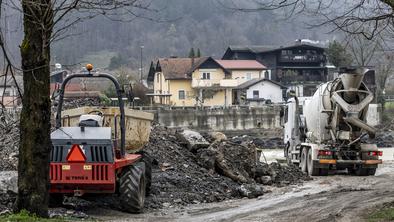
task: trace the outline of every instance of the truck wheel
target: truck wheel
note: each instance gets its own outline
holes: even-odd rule
[[[308,173],[310,176],[320,176],[320,169],[315,167],[314,164],[312,157],[312,149],[308,149],[307,159],[307,163]]]
[[[145,198],[146,185],[145,176],[145,162],[139,162],[134,165],[129,166],[124,169],[120,178],[119,187],[120,200],[122,207],[126,212],[135,213],[141,213],[143,210]]]
[[[61,207],[63,204],[63,194],[56,193],[52,193],[50,194],[49,195],[49,207]]]
[[[301,154],[300,163],[301,171],[307,173],[307,158],[308,150],[307,148],[303,148]]]
[[[367,176],[368,174],[368,169],[360,167],[355,170],[355,174],[358,176]]]
[[[368,175],[373,176],[374,176],[376,172],[376,168],[369,168],[368,171]]]
[[[142,152],[142,162],[146,163],[145,164],[145,171],[146,189],[146,196],[148,196],[150,194],[151,190],[152,171],[152,159],[146,152]]]

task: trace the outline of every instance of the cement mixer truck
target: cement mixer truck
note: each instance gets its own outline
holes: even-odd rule
[[[312,176],[324,176],[328,174],[329,170],[346,170],[351,174],[361,176],[375,175],[377,166],[383,162],[379,158],[382,154],[375,144],[366,143],[364,137],[374,138],[376,129],[366,123],[366,118],[369,104],[373,101],[374,96],[363,82],[363,76],[370,70],[363,68],[356,68],[354,69],[346,69],[334,80],[320,85],[312,97],[305,98],[299,98],[292,92],[283,113],[285,150],[284,151],[288,164],[296,164],[305,172]]]

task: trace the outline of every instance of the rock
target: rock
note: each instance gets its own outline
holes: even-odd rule
[[[221,142],[222,141],[227,140],[227,138],[225,134],[221,132],[212,132],[208,134],[210,135],[209,136],[213,139],[213,141],[217,142]]]
[[[0,192],[5,192],[10,191],[14,193],[17,193],[18,187],[18,176],[17,171],[0,171]]]
[[[190,151],[194,151],[193,152],[201,148],[205,148],[209,146],[210,145],[204,137],[199,133],[198,132],[186,129],[184,130],[179,130],[176,135],[180,141],[185,143]]]
[[[263,176],[261,177],[260,178],[261,183],[260,181],[260,183],[266,185],[272,185],[273,182],[271,176]]]
[[[255,198],[264,194],[265,192],[263,186],[256,184],[244,184],[240,186],[238,190],[240,193],[240,194],[242,197]]]

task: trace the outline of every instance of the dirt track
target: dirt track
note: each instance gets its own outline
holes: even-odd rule
[[[218,203],[193,205],[185,208],[172,208],[153,213],[138,215],[131,215],[116,211],[101,209],[95,209],[88,213],[94,217],[104,220],[121,221],[228,221],[361,221],[362,215],[365,214],[366,210],[383,203],[394,201],[394,162],[388,159],[393,159],[393,149],[384,149],[388,155],[383,158],[387,160],[378,170],[376,176],[370,177],[359,177],[344,175],[333,175],[326,177],[317,177],[313,181],[308,182],[301,186],[291,186],[283,188],[272,188],[272,193],[267,194],[257,199],[249,199],[235,200]]]

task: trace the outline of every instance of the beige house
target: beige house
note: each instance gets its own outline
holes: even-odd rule
[[[147,95],[152,96],[152,101],[157,104],[161,104],[173,106],[208,106],[212,107],[219,106],[228,106],[233,104],[233,94],[232,90],[240,84],[250,79],[261,78],[264,74],[265,67],[259,63],[255,61],[246,60],[239,62],[240,60],[229,62],[221,60],[216,60],[210,57],[203,57],[199,58],[167,58],[159,59],[156,63],[152,63],[148,76],[148,83],[153,91]]]

